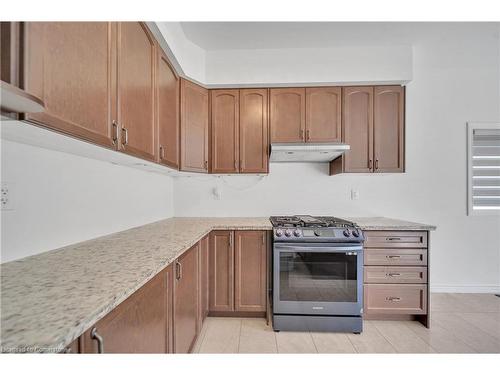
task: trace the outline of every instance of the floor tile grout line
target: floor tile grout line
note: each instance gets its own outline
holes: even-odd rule
[[[357,354],[361,353],[358,350],[356,346],[352,341],[350,337],[350,335],[346,334],[347,338],[351,345],[354,349]],[[361,332],[360,334],[362,334]]]
[[[488,336],[496,341],[500,344],[500,338],[498,338],[494,336],[491,335],[491,333],[487,332],[483,329],[475,324],[466,320],[460,316],[460,313],[455,313],[453,314],[465,323],[468,324],[477,329]]]
[[[243,323],[243,319],[239,319],[240,323],[239,330],[238,340],[237,349],[237,351],[235,352],[240,353],[240,349],[241,335],[242,327]]]
[[[375,324],[372,324],[373,327],[381,336],[395,351],[396,353],[400,353],[397,349],[387,338],[377,327]]]
[[[309,334],[313,343],[313,345],[316,351],[316,353],[319,353],[319,351],[317,347],[316,343],[314,339],[314,336],[313,336],[311,331],[309,331]]]

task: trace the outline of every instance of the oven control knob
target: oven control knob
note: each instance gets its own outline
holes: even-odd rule
[[[355,228],[352,232],[353,236],[355,237],[359,237],[359,231],[356,229]]]
[[[298,229],[295,229],[293,233],[295,237],[300,237],[301,233],[302,232]]]
[[[292,233],[288,228],[286,231],[285,229],[285,236],[290,237]]]
[[[275,232],[275,233],[277,237],[281,237],[283,234],[283,230],[279,229],[278,228]]]
[[[348,228],[346,228],[343,232],[343,233],[345,237],[349,237],[350,236],[350,232]]]

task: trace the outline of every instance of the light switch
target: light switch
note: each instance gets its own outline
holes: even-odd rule
[[[359,198],[359,190],[355,189],[351,189],[351,200],[358,200]]]
[[[13,208],[13,204],[11,196],[10,187],[6,183],[2,183],[1,186],[1,197],[0,195],[1,203],[1,209],[4,210],[12,210]]]

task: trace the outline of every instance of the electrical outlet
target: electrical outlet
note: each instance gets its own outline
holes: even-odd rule
[[[213,189],[213,195],[215,200],[221,200],[222,194],[220,187],[219,188],[218,186]]]
[[[351,189],[351,200],[358,200],[359,198],[359,191],[355,189]]]
[[[6,183],[2,183],[1,186],[1,198],[0,196],[1,204],[1,209],[4,210],[11,210],[14,208],[13,207],[10,190],[8,185]]]

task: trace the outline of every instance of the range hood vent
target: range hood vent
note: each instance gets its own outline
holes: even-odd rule
[[[45,109],[43,101],[37,97],[4,81],[0,81],[0,108],[2,112],[15,113],[28,113],[43,112]]]
[[[349,145],[341,143],[273,143],[271,146],[270,162],[329,162],[339,157],[346,151],[350,149]]]

